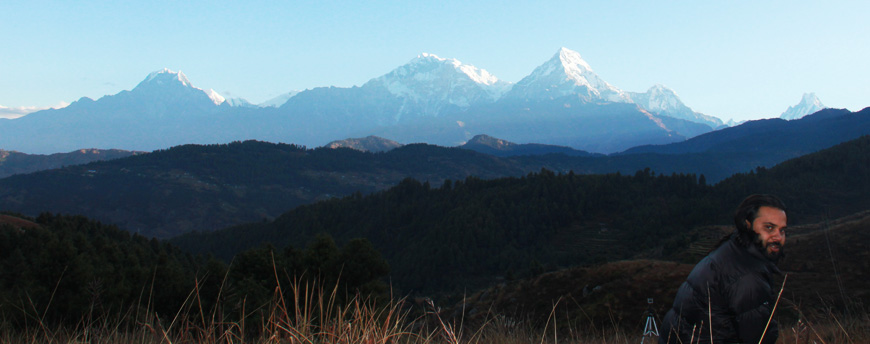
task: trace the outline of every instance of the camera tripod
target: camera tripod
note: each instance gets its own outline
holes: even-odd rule
[[[644,328],[644,332],[642,338],[641,344],[644,344],[646,339],[649,337],[652,341],[652,336],[659,337],[659,333],[658,328],[656,322],[656,315],[654,310],[652,306],[653,302],[653,298],[648,298],[647,301],[648,305],[646,319],[646,323]]]

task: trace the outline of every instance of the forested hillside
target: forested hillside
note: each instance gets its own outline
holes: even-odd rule
[[[272,218],[296,206],[355,192],[369,193],[392,186],[408,176],[437,183],[445,179],[459,179],[472,175],[488,178],[526,173],[520,164],[465,150],[424,145],[411,145],[386,153],[365,153],[350,149],[307,149],[301,146],[250,141],[220,145],[188,145],[128,158],[0,179],[0,209],[24,213],[33,216],[45,211],[57,213],[82,214],[146,236],[169,237],[191,230],[210,231],[241,223]]]
[[[767,169],[762,168],[729,178],[712,187],[697,175],[658,175],[648,169],[634,174],[581,175],[556,173],[546,170],[521,177],[486,180],[471,177],[435,187],[409,178],[391,189],[368,196],[360,194],[297,208],[270,222],[245,225],[213,233],[197,233],[176,238],[173,243],[195,252],[209,252],[225,259],[231,258],[236,252],[268,242],[280,247],[310,239],[319,233],[329,233],[340,243],[355,237],[367,237],[390,263],[395,286],[408,291],[426,292],[451,291],[483,285],[499,279],[532,274],[559,267],[629,258],[641,253],[655,257],[685,246],[692,240],[686,233],[698,226],[729,223],[732,210],[744,196],[754,193],[772,193],[781,196],[790,207],[790,225],[850,214],[870,207],[870,136],[862,138]]]

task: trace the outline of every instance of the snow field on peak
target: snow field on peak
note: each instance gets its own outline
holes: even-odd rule
[[[226,101],[226,98],[212,89],[204,90],[200,88],[194,87],[184,73],[180,71],[176,72],[165,67],[164,69],[150,73],[137,87],[154,83],[162,85],[166,82],[178,81],[183,87],[185,87],[202,92],[216,105],[220,105]]]
[[[485,92],[492,101],[496,100],[508,89],[510,84],[502,81],[487,71],[467,64],[463,64],[459,60],[442,58],[425,52],[405,65],[399,67],[389,73],[370,81],[383,84],[391,94],[402,97],[406,97],[418,103],[427,99],[443,101],[462,107],[470,106],[471,101],[467,95],[462,93],[477,93],[475,88]]]
[[[189,80],[184,73],[180,71],[176,72],[171,70],[165,67],[164,69],[150,73],[143,83],[148,83],[154,81],[160,83],[166,79],[171,79],[178,80],[183,86],[192,87],[192,85]]]
[[[226,98],[222,96],[218,93],[212,89],[208,89],[210,90],[204,91],[208,96],[215,104],[215,105],[219,105],[225,102]]]

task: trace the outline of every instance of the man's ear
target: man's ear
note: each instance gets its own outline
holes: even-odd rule
[[[750,221],[748,220],[744,220],[745,224],[747,229],[752,230],[752,225]]]

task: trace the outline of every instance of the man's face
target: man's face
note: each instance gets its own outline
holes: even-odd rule
[[[759,208],[757,216],[750,226],[757,235],[756,243],[768,259],[775,261],[782,256],[786,233],[787,223],[786,213],[783,210],[771,207],[763,206]]]

